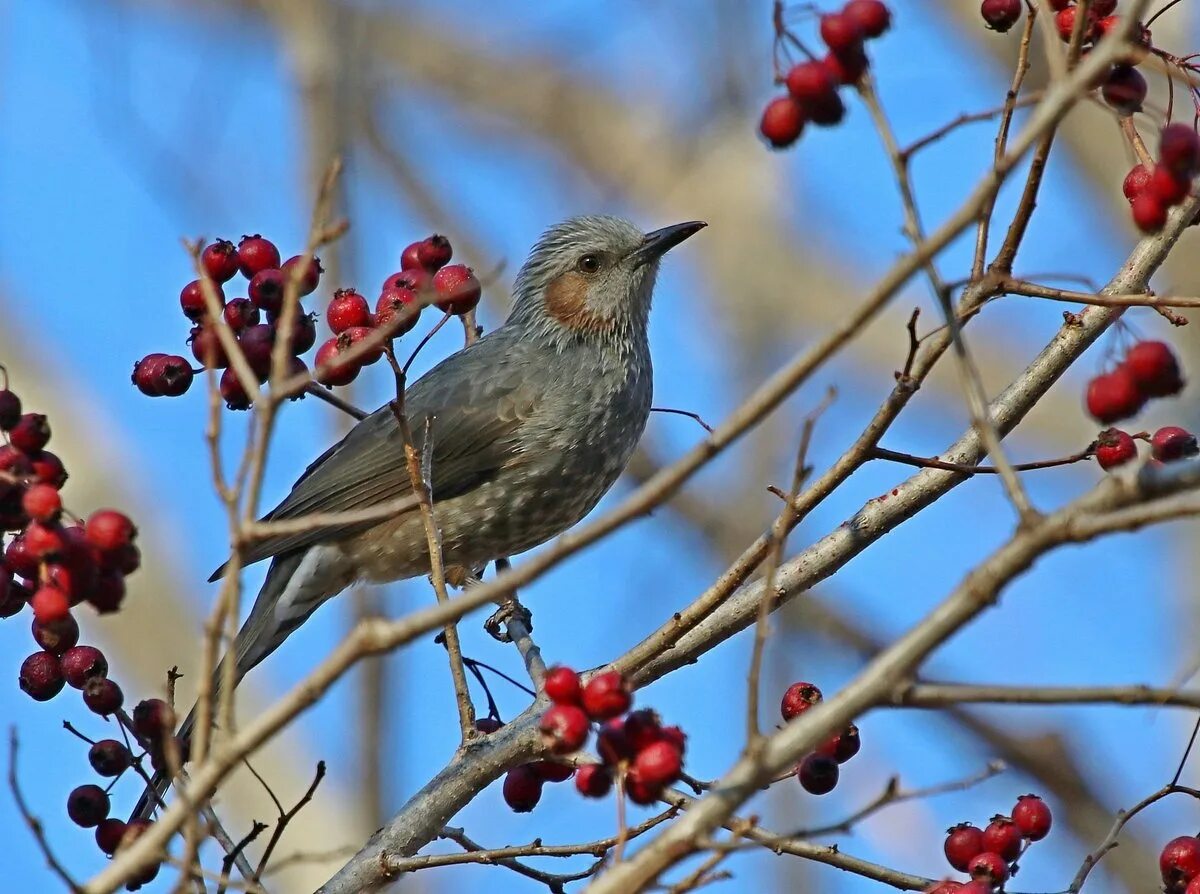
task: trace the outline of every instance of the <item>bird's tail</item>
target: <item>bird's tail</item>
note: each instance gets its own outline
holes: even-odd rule
[[[292,623],[291,618],[300,612],[289,613],[287,623],[278,623],[276,608],[288,590],[306,554],[302,552],[276,558],[272,563],[249,616],[240,629],[234,641],[233,654],[235,660],[234,681],[235,687],[251,669],[274,651],[324,599],[312,600],[311,607]],[[134,810],[131,819],[148,819],[162,802],[171,782],[170,774],[164,769],[156,770]],[[180,755],[189,751],[196,720],[196,706],[193,707],[176,732]],[[214,716],[224,677],[225,662],[230,658],[227,654],[218,664],[211,679],[210,717]]]

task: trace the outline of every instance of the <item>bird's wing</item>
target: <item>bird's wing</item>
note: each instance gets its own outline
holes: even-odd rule
[[[418,451],[422,448],[427,427],[433,441],[431,459],[432,490],[435,502],[465,493],[495,474],[501,468],[522,460],[516,433],[538,404],[544,389],[529,385],[527,351],[518,343],[484,339],[471,348],[448,358],[415,383],[405,395],[405,411]],[[347,512],[398,499],[412,492],[398,423],[389,404],[384,406],[354,426],[345,438],[312,463],[281,504],[265,516],[266,521],[298,518],[315,513]],[[243,553],[243,563],[249,564],[345,536],[378,523],[378,519],[272,537],[254,542]],[[223,566],[211,579],[223,574]]]

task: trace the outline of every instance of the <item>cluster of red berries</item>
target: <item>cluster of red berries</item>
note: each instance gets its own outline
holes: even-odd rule
[[[1200,171],[1200,137],[1191,126],[1179,122],[1166,126],[1161,132],[1157,164],[1150,171],[1142,164],[1136,165],[1125,177],[1122,188],[1124,194],[1129,201],[1134,222],[1144,233],[1158,232],[1165,225],[1169,208],[1182,203],[1189,197],[1194,176]]]
[[[1030,794],[1019,797],[1009,816],[996,815],[983,830],[969,823],[963,823],[949,829],[944,845],[945,856],[952,867],[971,876],[967,883],[946,879],[926,889],[925,894],[988,894],[1001,889],[1008,878],[1016,873],[1018,861],[1031,843],[1043,839],[1049,833],[1052,823],[1051,809],[1040,797]]]
[[[1116,31],[1120,25],[1120,19],[1115,14],[1119,0],[1092,0],[1088,10],[1088,17],[1083,27],[1083,46],[1085,50],[1091,44]],[[1008,32],[1020,19],[1023,8],[1022,0],[982,0],[980,11],[982,18],[989,28],[998,32]],[[1055,30],[1064,43],[1070,41],[1076,25],[1078,10],[1074,0],[1048,0],[1055,15]],[[1144,47],[1149,47],[1149,32],[1143,28],[1137,42]]]
[[[822,126],[834,126],[844,118],[845,108],[838,94],[838,87],[857,83],[869,66],[863,42],[882,35],[890,26],[891,12],[881,0],[849,0],[840,12],[821,15],[819,28],[821,37],[829,51],[821,60],[809,54],[809,59],[793,66],[783,79],[788,93],[770,101],[763,112],[760,123],[760,133],[773,148],[784,148],[798,140],[807,122]]]
[[[202,366],[196,370],[183,356],[153,353],[135,363],[131,381],[147,396],[180,396],[188,390],[196,373],[207,367],[221,370],[220,393],[230,409],[245,410],[254,400],[232,368],[209,312],[204,289],[210,289],[252,372],[263,383],[270,375],[273,349],[280,338],[281,317],[288,289],[294,288],[299,299],[317,290],[323,270],[318,258],[298,255],[283,262],[277,245],[258,234],[244,237],[237,246],[223,238],[204,247],[200,259],[206,278],[192,281],[184,287],[179,298],[184,315],[194,324],[188,339],[193,356]],[[385,343],[413,328],[424,305],[432,304],[448,314],[463,314],[477,306],[482,288],[470,267],[449,264],[453,251],[448,239],[437,234],[409,245],[401,255],[401,270],[385,279],[373,313],[366,299],[353,289],[336,290],[325,315],[333,336],[317,348],[315,380],[330,387],[347,384],[355,379],[363,367],[381,359]],[[287,343],[289,374],[305,374],[309,370],[302,358],[317,342],[316,315],[297,305]],[[247,296],[226,300],[223,289],[239,273],[248,281]],[[351,349],[372,336],[375,347]]]
[[[826,795],[835,788],[840,778],[840,765],[850,760],[859,752],[861,745],[858,727],[851,722],[844,730],[835,734],[802,760],[796,767],[796,775],[802,787],[812,795]],[[785,722],[794,719],[822,700],[822,694],[819,688],[811,683],[800,681],[789,686],[781,700],[781,716]]]
[[[552,703],[538,723],[545,742],[552,755],[563,756],[579,751],[586,744],[594,721],[600,725],[595,744],[602,763],[580,765],[576,771],[569,765],[543,761],[514,768],[507,775],[502,789],[506,803],[516,812],[530,812],[540,799],[543,782],[563,782],[574,774],[576,790],[585,797],[598,798],[607,795],[616,779],[621,779],[625,794],[637,805],[655,804],[664,788],[681,778],[686,736],[678,726],[663,726],[658,715],[649,708],[631,712],[632,694],[627,680],[616,670],[595,675],[584,687],[575,671],[560,665],[547,671],[544,688]]]
[[[1159,857],[1159,866],[1166,894],[1200,894],[1200,839],[1194,836],[1180,836],[1167,843],[1162,850]]]

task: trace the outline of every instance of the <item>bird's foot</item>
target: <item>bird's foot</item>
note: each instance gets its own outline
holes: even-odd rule
[[[530,633],[533,628],[531,612],[519,602],[513,599],[503,601],[495,612],[485,621],[484,628],[493,638],[500,642],[506,643],[513,642],[507,628],[510,621],[519,620]]]

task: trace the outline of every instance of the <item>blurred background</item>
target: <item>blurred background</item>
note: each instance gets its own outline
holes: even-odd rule
[[[355,285],[372,299],[407,243],[437,230],[482,274],[494,273],[479,314],[485,329],[503,321],[511,278],[542,228],[576,212],[614,211],[649,228],[700,217],[712,226],[668,258],[652,323],[657,402],[718,421],[781,362],[835,324],[906,245],[893,180],[864,110],[853,101],[841,127],[809,131],[791,152],[769,153],[754,134],[760,108],[773,93],[769,0],[621,0],[499,4],[482,0],[160,0],[9,0],[0,13],[0,359],[29,407],[50,414],[56,450],[72,472],[65,499],[76,512],[115,504],[140,523],[144,561],[122,614],[86,621],[84,637],[104,647],[129,700],[163,694],[167,669],[178,664],[189,700],[202,620],[216,591],[204,579],[226,556],[228,536],[208,470],[203,389],[176,400],[144,398],[128,384],[132,362],[150,351],[186,352],[177,292],[193,275],[180,238],[268,235],[289,255],[303,250],[315,184],[334,154],[347,163],[337,202],[353,228],[323,259],[327,273],[310,309],[321,310],[334,287]],[[864,747],[835,792],[818,800],[787,781],[753,803],[766,826],[782,831],[839,820],[875,796],[893,773],[915,787],[966,777],[1001,757],[1012,769],[969,791],[889,808],[837,841],[846,852],[923,875],[943,874],[942,832],[961,819],[983,824],[1030,789],[1046,795],[1057,813],[1054,833],[1025,859],[1015,890],[1062,890],[1115,813],[1170,780],[1194,718],[1186,712],[1137,708],[983,708],[875,713],[860,720]],[[559,567],[524,592],[546,660],[585,668],[610,660],[690,601],[775,515],[767,484],[786,485],[802,417],[835,385],[839,396],[818,427],[811,457],[820,469],[852,442],[905,360],[907,314],[922,307],[922,332],[937,320],[926,288],[916,280],[886,314],[763,426],[687,486],[668,506]],[[1058,552],[1011,587],[1000,606],[939,652],[926,670],[937,680],[1000,683],[1179,683],[1195,664],[1195,527],[1181,525]],[[458,730],[443,649],[430,639],[360,667],[252,762],[286,805],[301,795],[322,757],[330,774],[278,851],[314,858],[287,871],[279,891],[315,888],[375,829],[451,756]],[[775,723],[777,696],[796,678],[836,691],[879,644],[912,625],[1011,530],[1015,519],[995,480],[972,480],[888,538],[773,620],[763,722]],[[903,144],[1004,98],[1019,35],[986,32],[973,2],[893,2],[894,29],[870,47],[879,90]],[[1135,240],[1119,185],[1132,161],[1108,112],[1085,103],[1062,133],[1017,273],[1109,279]],[[61,729],[66,718],[99,739],[113,732],[67,692],[49,704],[32,703],[16,687],[17,667],[32,647],[26,615],[0,623],[0,716],[21,734],[21,782],[59,857],[81,879],[101,868],[103,856],[64,813],[68,790],[91,779],[85,745]],[[637,695],[690,734],[688,770],[699,778],[717,777],[739,752],[749,641],[745,635]],[[613,800],[583,802],[570,785],[550,786],[533,814],[510,815],[495,784],[453,820],[482,845],[582,842],[614,833]],[[240,690],[246,716],[301,677],[362,614],[397,615],[434,598],[425,582],[356,592],[327,606]],[[1056,331],[1064,306],[1013,297],[991,305],[967,330],[994,395]],[[1096,435],[1080,407],[1083,382],[1103,365],[1110,338],[1057,386],[1007,443],[1014,460],[1040,459],[1080,450]],[[916,157],[914,185],[931,228],[953,209],[991,160],[993,124],[965,128]],[[1192,804],[1165,802],[1135,822],[1087,891],[1156,890],[1155,854],[1165,840],[1197,828]],[[724,891],[874,892],[875,883],[792,858],[751,850],[730,858]],[[269,507],[348,421],[311,398],[286,407],[266,477]],[[962,431],[967,414],[947,362],[883,442],[890,448],[934,455]],[[791,549],[806,545],[909,474],[906,468],[870,464],[793,534]],[[6,790],[0,796],[6,890],[58,890]],[[599,511],[704,434],[684,417],[654,415],[633,469]],[[543,886],[499,868],[470,867],[422,872],[396,885],[404,891],[534,891]],[[234,836],[275,815],[262,788],[245,774],[222,790],[218,806]],[[1048,509],[1093,484],[1099,471],[1090,464],[1028,475],[1038,506]],[[516,650],[491,641],[474,615],[461,625],[465,653],[522,677]],[[1180,4],[1154,26],[1155,43],[1181,55],[1196,47],[1194,4]],[[1195,234],[1189,234],[1154,283],[1160,292],[1195,293]],[[1170,338],[1193,369],[1200,366],[1195,336],[1144,310],[1128,316],[1137,333]],[[367,408],[387,399],[391,376],[374,366],[346,395]],[[1198,423],[1190,388],[1182,400],[1151,408],[1144,425]],[[461,332],[448,326],[418,358],[422,370],[458,346]],[[942,256],[946,279],[968,274],[969,238]],[[506,717],[520,712],[526,696],[499,680],[493,686]],[[248,418],[228,413],[226,451],[236,457]],[[123,779],[113,812],[127,811],[138,787]],[[1152,81],[1151,119],[1160,121],[1166,86]],[[554,872],[586,867],[584,859],[535,864]],[[1008,188],[997,206],[1002,223],[1015,204]],[[149,890],[170,889],[166,871]]]

